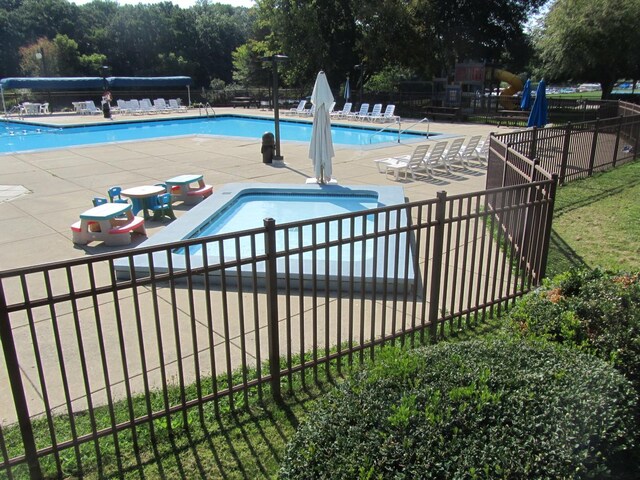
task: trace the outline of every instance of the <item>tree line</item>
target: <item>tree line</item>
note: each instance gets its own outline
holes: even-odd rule
[[[191,75],[196,87],[221,87],[233,83],[243,87],[268,86],[271,66],[263,58],[285,53],[289,60],[280,67],[283,86],[310,87],[321,68],[334,83],[341,83],[350,75],[353,87],[363,80],[368,90],[392,90],[404,81],[429,80],[434,77],[452,78],[456,62],[469,60],[491,63],[523,76],[546,77],[547,81],[564,80],[601,82],[607,90],[618,77],[637,78],[640,64],[640,30],[634,27],[640,15],[640,3],[636,0],[399,0],[257,0],[253,8],[234,7],[205,0],[199,0],[195,6],[185,9],[168,2],[146,5],[121,5],[111,0],[97,0],[79,6],[64,0],[0,0],[0,49],[3,53],[0,76],[99,76],[103,65],[109,66],[109,75],[121,76]],[[537,25],[532,27],[532,19],[543,9]]]

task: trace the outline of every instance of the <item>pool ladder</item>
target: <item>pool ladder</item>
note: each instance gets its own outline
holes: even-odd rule
[[[208,102],[203,105],[199,107],[199,116],[202,116],[202,108],[206,109],[205,110],[205,116],[207,117],[211,116],[209,114],[209,109],[211,109],[212,115],[214,118],[216,115],[215,111]]]
[[[401,125],[401,117],[397,117],[395,123],[398,127],[398,133],[397,142],[400,143],[402,134],[417,125],[422,123],[427,122],[427,131],[426,135],[428,140],[429,136],[430,120],[426,117],[419,121],[414,123],[410,126],[402,130]],[[395,124],[389,124],[369,136],[369,144],[371,144],[373,137],[391,128]]]

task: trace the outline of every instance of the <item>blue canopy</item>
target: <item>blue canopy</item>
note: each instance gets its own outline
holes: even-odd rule
[[[101,89],[104,85],[104,79],[101,77],[50,77],[46,78],[5,78],[0,81],[0,87],[5,90],[12,89],[70,90],[95,89]],[[190,86],[192,82],[191,78],[187,76],[173,76],[169,77],[106,77],[107,84],[110,88],[119,87],[171,87]]]
[[[531,86],[530,79],[527,79],[524,86],[522,93],[522,98],[520,106],[521,110],[526,111],[524,110],[529,110],[531,107]]]
[[[536,92],[536,97],[528,119],[527,127],[543,127],[547,122],[547,110],[546,87],[545,81],[541,80],[538,85]]]
[[[99,89],[103,87],[103,79],[100,77],[56,77],[54,78],[5,78],[0,80],[0,86],[4,89],[36,89],[59,90],[71,90],[94,89]]]

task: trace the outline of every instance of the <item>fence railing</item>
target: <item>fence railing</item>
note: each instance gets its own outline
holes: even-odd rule
[[[120,474],[127,466],[117,459],[117,472],[105,471],[101,457],[109,451],[119,460],[122,438],[138,453],[140,441],[160,420],[170,431],[175,418],[186,424],[189,409],[217,408],[223,398],[232,409],[253,391],[278,397],[282,387],[291,389],[295,372],[313,372],[330,362],[353,363],[375,355],[377,347],[386,343],[436,341],[448,329],[462,329],[500,310],[526,292],[544,276],[551,229],[556,181],[565,157],[575,148],[586,148],[594,158],[593,166],[620,164],[626,157],[611,152],[607,135],[616,132],[616,145],[638,137],[637,115],[629,115],[605,125],[542,129],[495,136],[491,140],[486,191],[450,196],[440,191],[437,199],[282,225],[269,221],[260,229],[0,272],[0,336],[4,354],[0,369],[0,469],[10,478],[27,474],[36,479],[45,474],[61,477],[70,463],[76,473],[97,468],[98,476]],[[540,155],[552,151],[557,163]],[[564,178],[570,179],[569,164],[566,160]],[[88,457],[98,463],[85,466]]]

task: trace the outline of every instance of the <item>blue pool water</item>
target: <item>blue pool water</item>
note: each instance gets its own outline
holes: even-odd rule
[[[260,140],[265,131],[274,131],[274,121],[269,119],[231,116],[227,115],[210,118],[173,119],[132,122],[119,122],[108,124],[54,128],[50,126],[12,122],[0,122],[0,153],[18,152],[75,146],[190,135],[213,135],[249,138]],[[381,127],[370,128],[332,125],[332,137],[335,145],[362,146],[392,142],[398,142],[398,131],[394,133],[392,127],[383,132],[377,132]],[[312,123],[281,120],[280,125],[281,140],[310,142]],[[401,141],[414,141],[426,138],[425,134],[417,132],[405,132],[400,137]]]

